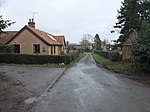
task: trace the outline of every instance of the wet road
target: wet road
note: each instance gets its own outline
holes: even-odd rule
[[[91,55],[87,54],[85,58],[84,58],[78,63],[74,66],[68,69],[61,78],[50,91],[46,96],[42,96],[34,105],[29,111],[32,112],[150,112],[150,88],[146,87],[131,80],[126,78],[121,77],[113,73],[107,71],[103,69],[97,67],[94,63]]]

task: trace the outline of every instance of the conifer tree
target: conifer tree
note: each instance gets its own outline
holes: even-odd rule
[[[124,0],[124,2],[122,2],[122,6],[121,7],[119,11],[118,9],[118,13],[117,17],[118,21],[114,27],[115,28],[119,29],[120,31],[120,36],[118,40],[117,39],[117,43],[121,44],[122,45],[126,40],[132,32],[137,31],[137,33],[140,29],[140,26],[139,13],[138,14],[139,10],[139,5],[138,0]]]
[[[101,42],[100,38],[98,34],[96,34],[94,38],[94,42],[96,50],[101,50]]]
[[[9,26],[10,26],[16,22],[11,22],[11,20],[5,20],[2,18],[2,14],[0,17],[0,35],[3,31],[3,30]]]
[[[15,23],[16,22],[11,22],[11,20],[4,20],[2,17],[2,15],[0,15],[0,35],[2,33],[4,29],[11,25]],[[0,7],[3,5],[4,1],[5,0],[0,0]]]
[[[131,33],[133,32],[137,32],[138,33],[138,37],[137,42],[135,42],[132,46],[132,50],[135,62],[141,70],[145,71],[150,72],[150,0],[124,0],[124,2],[122,2],[122,5],[119,11],[117,17],[118,21],[114,27],[115,28],[119,28],[120,30],[120,36],[116,43],[119,43],[121,45],[129,38]]]

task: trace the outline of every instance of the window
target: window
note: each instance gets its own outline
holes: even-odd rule
[[[40,53],[40,44],[34,44],[33,46],[34,50],[33,48],[33,53]]]
[[[53,54],[53,46],[51,46],[51,54]]]
[[[56,54],[56,49],[54,45],[54,54]]]
[[[52,55],[56,54],[56,46],[51,46],[51,53]]]
[[[20,53],[20,45],[19,44],[15,44],[14,47],[14,53]]]
[[[46,47],[43,47],[42,50],[44,54],[46,51]]]

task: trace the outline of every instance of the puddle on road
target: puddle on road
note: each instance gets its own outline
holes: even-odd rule
[[[25,102],[26,104],[30,104],[38,100],[37,98],[33,97],[26,99]]]

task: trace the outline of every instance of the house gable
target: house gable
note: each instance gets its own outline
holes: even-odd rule
[[[128,39],[122,44],[125,45],[129,45],[129,46],[136,42],[138,38],[138,33],[136,32],[134,32],[130,34]]]
[[[49,45],[49,43],[44,40],[38,35],[30,29],[29,28],[29,27],[25,25],[20,31],[9,40],[6,44],[12,43],[10,42],[13,40],[25,30],[27,30],[31,33],[42,41],[46,44]]]
[[[20,53],[23,54],[33,54],[34,52],[34,46],[35,44],[38,45],[36,44],[40,45],[40,54],[48,54],[48,47],[49,45],[43,41],[42,42],[41,38],[39,38],[27,29],[25,29],[23,30],[15,36],[16,37],[12,39],[8,44],[9,45],[13,45],[11,44],[16,45],[18,45],[16,44],[20,45]],[[43,52],[43,48],[45,51],[46,52]]]
[[[136,32],[134,32],[130,34],[128,39],[123,43],[122,52],[122,60],[131,60],[133,58],[131,48],[132,45],[137,42],[138,37],[138,33]]]

